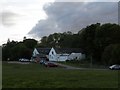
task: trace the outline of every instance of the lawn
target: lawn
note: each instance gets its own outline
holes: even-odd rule
[[[42,66],[43,65],[33,63],[29,64],[13,64],[5,62],[3,62],[2,69],[3,69],[2,76],[3,74],[2,81],[2,87],[5,88],[117,88],[118,86],[118,71],[106,70],[93,70],[89,69],[83,70],[70,70],[63,68],[58,67],[56,68],[50,68]]]
[[[110,67],[108,66],[107,66],[99,64],[92,64],[92,67],[90,62],[86,62],[82,61],[83,62],[79,61],[68,61],[66,62],[59,62],[59,63],[72,66],[74,67],[83,68],[90,68],[103,69],[108,69]]]

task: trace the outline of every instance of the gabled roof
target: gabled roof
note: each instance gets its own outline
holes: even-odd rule
[[[84,51],[80,48],[54,48],[57,54],[61,54],[65,53],[69,54],[74,53],[84,53]]]
[[[36,48],[39,53],[39,54],[43,54],[48,55],[51,49],[52,48]]]
[[[84,51],[80,48],[54,48],[56,53],[58,54],[62,54],[67,53],[67,54],[76,53],[84,53]],[[52,48],[36,48],[40,55],[48,55],[51,49]]]
[[[42,58],[46,58],[46,55],[44,54],[38,54],[37,57]]]

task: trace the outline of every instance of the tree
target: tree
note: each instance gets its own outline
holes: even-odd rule
[[[120,64],[120,44],[112,44],[108,46],[107,46],[104,51],[102,55],[102,60],[104,64],[109,65],[116,64]]]
[[[26,46],[27,48],[32,49],[37,45],[37,41],[34,39],[26,39],[24,40],[23,41],[23,42]]]
[[[116,24],[113,24],[107,23],[102,25],[98,28],[97,28],[95,36],[95,42],[94,40],[95,44],[95,49],[97,52],[96,51],[94,55],[97,61],[98,59],[100,62],[102,54],[103,53],[105,48],[111,44],[115,44],[120,43],[120,38],[119,40],[120,36],[120,26]]]
[[[22,41],[18,42],[12,40],[11,43],[9,40],[9,43],[3,44],[2,51],[2,56],[3,60],[7,60],[9,58],[11,60],[18,60],[20,58],[26,58],[30,59],[32,55],[32,51],[35,46],[36,46],[37,42],[36,40],[32,39],[28,39],[24,40],[22,43]]]
[[[8,37],[7,44],[11,43],[10,42],[10,39]]]
[[[41,38],[40,43],[38,43],[36,47],[38,47],[43,48],[48,46],[47,40],[48,38],[49,37],[45,36]]]
[[[17,60],[18,62],[19,58],[25,58],[30,59],[32,55],[32,49],[31,49],[27,47],[26,48],[26,44],[25,46],[23,42],[19,42],[16,46],[12,47],[11,50],[12,55],[10,57],[11,60]]]
[[[45,36],[41,38],[41,42],[39,43],[34,39],[26,39],[26,38],[21,42],[10,42],[10,40],[8,40],[8,43],[4,44],[3,47],[4,58],[6,59],[11,56],[11,47],[13,50],[17,50],[17,48],[21,48],[21,50],[18,49],[19,53],[21,53],[18,57],[20,56],[25,57],[23,56],[28,54],[28,57],[30,56],[31,50],[33,50],[34,47],[40,47],[49,48],[53,47],[62,48],[79,48],[83,49],[87,57],[87,60],[91,60],[92,63],[103,62],[108,64],[112,62],[116,63],[115,58],[116,57],[120,58],[117,56],[119,52],[119,47],[117,46],[113,46],[120,43],[120,25],[108,23],[104,24],[96,23],[97,24],[92,24],[80,30],[77,34],[73,34],[72,32],[68,31],[69,32],[58,33],[50,34],[49,36]],[[14,57],[16,54],[18,53],[14,53]],[[113,57],[109,57],[110,54]],[[109,50],[112,49],[112,52]],[[22,50],[24,49],[25,51]],[[110,52],[112,53],[109,53]],[[25,53],[27,54],[24,54]],[[24,55],[21,55],[22,54]],[[105,55],[107,56],[104,56]]]
[[[7,43],[2,45],[2,59],[5,60],[6,60],[11,57],[12,54],[11,49],[12,47],[16,46],[18,42],[12,40],[11,43],[9,40],[9,44],[7,41]]]
[[[100,26],[100,23],[96,23],[98,24],[93,24],[89,26],[85,27],[87,28],[81,29],[83,30],[78,32],[78,33],[80,37],[79,41],[80,47],[84,49],[86,53],[87,57],[87,58],[92,59],[90,58],[94,58],[94,54],[96,53],[95,48],[96,47],[95,43],[94,39],[95,41],[96,32],[97,28],[101,27]]]

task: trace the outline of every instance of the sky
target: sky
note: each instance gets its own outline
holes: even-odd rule
[[[11,41],[12,40],[18,41],[23,40],[24,35],[25,36],[28,38],[34,38],[38,40],[40,40],[41,37],[51,34],[55,32],[62,32],[69,31],[76,32],[85,27],[88,25],[99,22],[100,23],[117,23],[118,21],[118,3],[116,3],[120,0],[109,0],[109,3],[108,0],[0,0],[0,45],[7,42],[7,41],[9,37]]]

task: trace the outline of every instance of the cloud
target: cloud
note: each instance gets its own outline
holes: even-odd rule
[[[32,29],[33,30],[28,33],[31,34],[32,34],[36,36],[37,37],[41,37],[45,35],[45,36],[49,35],[49,34],[54,32],[55,29],[57,33],[58,30],[59,32],[59,28],[57,27],[55,22],[51,20],[47,19],[48,20],[40,20],[38,24]],[[39,31],[40,29],[40,33]],[[42,32],[42,33],[41,34],[41,32]]]
[[[80,30],[82,28],[86,27],[88,25],[99,22],[100,23],[117,23],[118,19],[118,9],[117,2],[84,2],[53,2],[55,3],[46,4],[43,9],[44,9],[45,13],[47,14],[48,18],[44,20],[40,20],[36,25],[28,34],[37,37],[41,37],[45,35],[48,35],[55,32],[62,32],[69,31],[76,32]]]
[[[54,0],[57,2],[119,2],[119,0]]]
[[[2,25],[7,26],[12,26],[17,23],[16,22],[16,21],[19,16],[19,15],[13,12],[8,11],[4,11],[0,13],[0,16],[2,21]]]

